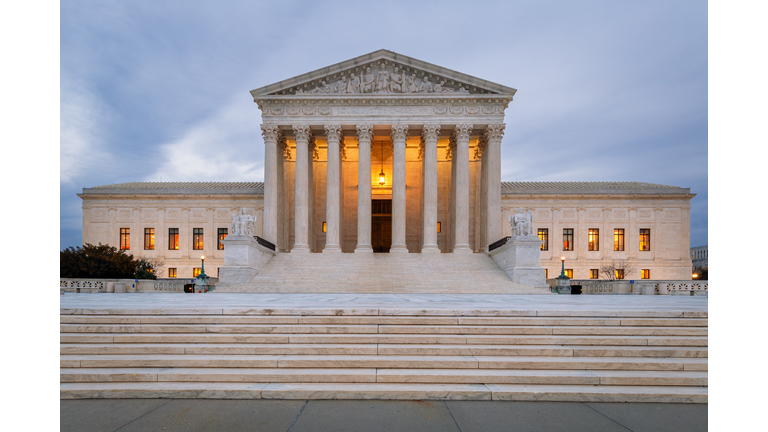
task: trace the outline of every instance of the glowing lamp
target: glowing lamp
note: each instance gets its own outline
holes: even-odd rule
[[[385,174],[383,170],[382,168],[382,170],[379,174],[379,184],[380,186],[384,186],[385,184]]]

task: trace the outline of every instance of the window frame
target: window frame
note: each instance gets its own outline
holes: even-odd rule
[[[641,269],[641,279],[646,279],[646,280],[650,279],[650,269]]]
[[[192,242],[193,250],[204,250],[204,228],[193,228],[193,237]]]
[[[201,272],[202,271],[201,268],[193,267],[193,278],[196,278]]]
[[[599,228],[588,228],[588,251],[599,251]]]
[[[540,250],[543,251],[548,251],[548,228],[538,228],[537,232],[540,240],[543,241],[542,245],[540,246]]]
[[[614,276],[616,280],[624,280],[626,275],[624,269],[614,269]]]
[[[646,228],[644,229],[639,229],[639,251],[651,251],[651,228]],[[646,248],[644,249],[644,245]]]
[[[599,279],[599,269],[590,269],[590,279]]]
[[[130,250],[130,228],[120,228],[120,250]]]
[[[218,240],[217,246],[217,250],[224,250],[224,245],[221,241],[226,238],[228,234],[228,228],[218,228],[217,234]],[[223,238],[222,235],[222,230],[223,232]]]
[[[625,234],[623,228],[614,228],[614,251],[625,251]]]
[[[179,228],[169,228],[168,231],[169,234],[168,239],[169,239],[168,244],[168,250],[179,250]]]
[[[176,278],[177,276],[177,268],[168,268],[169,278]]]
[[[148,228],[144,227],[144,250],[155,250],[155,235],[154,228]]]
[[[563,251],[574,251],[574,228],[563,228]],[[570,231],[570,233],[566,233],[566,231]]]
[[[573,279],[573,274],[574,270],[572,269],[564,269],[564,273],[568,278]]]

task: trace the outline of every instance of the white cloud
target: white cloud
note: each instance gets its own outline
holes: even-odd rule
[[[260,113],[253,102],[249,103],[248,98],[238,95],[233,101],[208,118],[191,127],[183,136],[160,146],[157,169],[143,180],[147,181],[263,181],[263,144],[259,130]]]

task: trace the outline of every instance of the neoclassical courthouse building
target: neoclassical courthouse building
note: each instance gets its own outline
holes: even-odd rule
[[[534,230],[542,241],[539,259],[549,278],[559,275],[562,256],[572,278],[580,279],[598,278],[601,265],[620,260],[638,270],[629,279],[691,279],[690,200],[695,196],[688,188],[640,182],[501,182],[501,140],[505,131],[504,112],[517,90],[385,50],[381,50],[251,91],[255,103],[262,112],[265,182],[135,182],[84,188],[80,196],[83,202],[83,243],[115,245],[138,256],[156,257],[164,260],[163,277],[191,278],[199,270],[201,254],[206,256],[206,272],[214,277],[224,261],[223,239],[231,232],[232,214],[243,209],[256,220],[254,234],[274,244],[278,253],[338,253],[485,254],[490,244],[511,234],[509,219],[521,207],[532,211]]]

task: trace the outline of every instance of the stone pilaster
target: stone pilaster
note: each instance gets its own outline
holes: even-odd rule
[[[359,153],[358,164],[358,211],[357,234],[357,244],[354,253],[373,253],[371,242],[371,183],[371,142],[373,131],[373,126],[369,124],[356,125],[357,132]]]
[[[340,228],[341,218],[340,172],[341,166],[340,143],[341,129],[341,125],[325,125],[327,145],[327,175],[326,214],[326,243],[323,253],[341,253],[341,226]]]
[[[455,210],[456,220],[454,226],[454,238],[453,253],[472,253],[472,249],[469,246],[469,140],[473,125],[471,124],[457,124],[455,128],[456,144],[456,151],[453,157],[456,164],[456,201]]]
[[[486,178],[487,186],[484,188],[486,192],[486,220],[484,221],[486,228],[486,243],[490,243],[503,238],[501,207],[501,178],[500,174],[501,144],[505,128],[505,123],[488,124],[484,135],[485,147],[483,151],[483,166],[487,165]],[[487,244],[483,247],[487,248]]]
[[[421,253],[440,253],[437,243],[437,142],[440,129],[440,124],[426,124],[423,128],[424,149],[423,150],[423,201],[422,224],[422,242]]]
[[[392,245],[389,253],[407,253],[406,238],[406,194],[405,151],[408,125],[404,124],[392,124],[393,166],[392,210]]]
[[[309,253],[309,172],[309,137],[311,133],[308,125],[293,125],[296,143],[295,193],[295,220],[294,245],[291,252],[302,253]]]
[[[277,166],[279,154],[278,149],[278,140],[279,130],[278,125],[262,124],[261,128],[265,146],[264,179],[264,220],[263,233],[265,239],[276,244],[278,243],[277,217],[278,207],[278,177]]]

